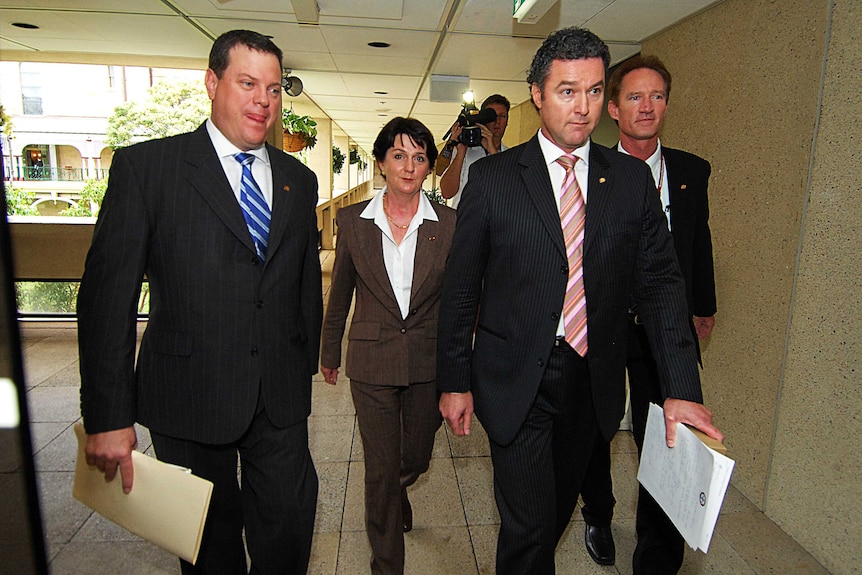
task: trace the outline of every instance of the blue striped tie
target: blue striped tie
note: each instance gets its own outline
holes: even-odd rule
[[[242,172],[240,186],[240,202],[247,225],[255,245],[258,257],[261,261],[265,261],[270,224],[270,209],[259,186],[252,175],[251,164],[256,159],[254,155],[246,153],[238,153],[233,156],[242,166]]]

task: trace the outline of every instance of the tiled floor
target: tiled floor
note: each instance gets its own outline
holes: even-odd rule
[[[180,572],[175,558],[106,521],[70,497],[76,451],[72,424],[79,419],[78,372],[75,323],[22,323],[27,390],[44,525],[52,575],[119,573],[129,575],[172,574]],[[410,490],[415,515],[413,531],[405,535],[407,574],[492,574],[498,519],[492,492],[492,470],[485,436],[477,427],[469,438],[454,437],[443,427],[438,433],[430,470]],[[314,384],[313,408],[310,423],[311,448],[320,478],[320,492],[310,574],[345,575],[368,573],[369,549],[363,527],[363,457],[348,385],[327,386],[318,375]],[[688,550],[682,574],[819,574],[828,572],[731,486],[708,555]],[[601,567],[592,562],[583,547],[583,523],[578,511],[557,551],[556,562],[560,574],[631,574],[630,557],[634,547],[634,512],[637,458],[630,433],[619,432],[613,443],[613,472],[617,502],[614,530],[618,555],[617,566]],[[321,251],[326,291],[334,252]],[[143,428],[138,432],[141,450],[150,448],[149,436]]]

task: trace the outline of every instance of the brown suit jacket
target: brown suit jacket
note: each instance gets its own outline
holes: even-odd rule
[[[439,221],[426,220],[419,226],[408,318],[403,319],[387,274],[383,256],[381,232],[372,220],[359,218],[369,201],[341,208],[337,214],[338,234],[332,280],[322,336],[321,365],[332,369],[341,366],[342,342],[346,322],[355,291],[356,304],[349,334],[345,374],[351,379],[365,383],[398,386],[435,380],[437,324],[443,277],[455,227],[456,211],[438,204],[432,204]]]

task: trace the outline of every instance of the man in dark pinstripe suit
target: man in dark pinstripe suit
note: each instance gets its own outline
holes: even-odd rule
[[[311,170],[264,141],[281,114],[281,52],[268,38],[252,31],[225,32],[214,42],[204,82],[213,105],[211,117],[195,132],[143,143],[118,151],[113,160],[108,188],[88,255],[78,300],[82,416],[88,436],[86,459],[113,480],[119,468],[126,493],[134,488],[131,451],[136,445],[135,421],[149,427],[158,459],[187,467],[215,484],[197,564],[182,563],[182,573],[247,575],[244,529],[253,574],[304,574],[307,570],[314,522],[318,481],[308,448],[307,418],[310,412],[311,378],[317,369],[322,312],[322,292],[316,226],[317,181]],[[264,247],[254,240],[240,204],[250,194],[247,172],[271,215]],[[148,278],[151,300],[149,320],[135,367],[136,303],[144,275]],[[237,483],[237,453],[241,459],[242,487]]]
[[[456,435],[469,434],[474,408],[489,436],[494,473],[495,496],[501,520],[497,549],[498,575],[554,574],[554,549],[573,512],[588,461],[596,441],[612,437],[624,412],[624,378],[629,297],[636,294],[650,340],[656,351],[668,426],[667,444],[673,446],[676,421],[688,422],[719,439],[723,435],[711,424],[711,413],[702,403],[695,345],[690,331],[683,283],[651,174],[643,162],[589,142],[600,116],[609,57],[608,47],[590,31],[570,27],[552,34],[537,52],[527,79],[542,123],[538,134],[526,143],[473,164],[462,199],[442,297],[438,338],[438,384],[441,412]],[[583,357],[566,343],[562,309],[570,270],[560,219],[559,192],[567,171],[556,160],[565,154],[574,154],[577,183],[587,205],[583,249],[583,282],[586,299],[588,348]]]

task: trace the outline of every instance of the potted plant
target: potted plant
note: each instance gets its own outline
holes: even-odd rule
[[[349,164],[358,164],[358,168],[360,171],[364,171],[367,164],[362,158],[359,153],[358,149],[354,147],[349,150]]]
[[[283,109],[284,152],[297,152],[307,147],[312,148],[316,144],[317,138],[317,134],[316,121],[309,116],[301,116],[296,114],[292,109]]]
[[[332,146],[332,168],[334,174],[340,174],[343,168],[344,163],[346,158],[342,151],[336,146]]]

